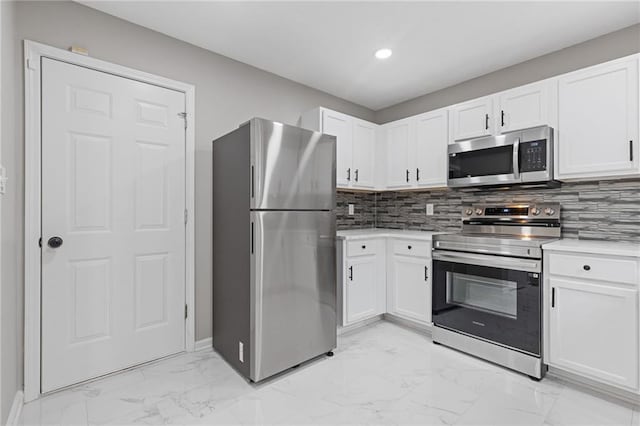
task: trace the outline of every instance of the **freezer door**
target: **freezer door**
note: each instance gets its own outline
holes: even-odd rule
[[[251,215],[252,236],[251,297],[251,355],[250,378],[256,382],[336,348],[336,285],[335,216],[333,212],[279,211],[253,211]]]
[[[262,119],[252,119],[251,124],[251,209],[309,210],[329,210],[335,208],[335,192],[336,184],[335,177],[336,137]]]

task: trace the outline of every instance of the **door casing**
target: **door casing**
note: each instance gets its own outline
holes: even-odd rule
[[[24,248],[25,264],[24,268],[25,292],[24,367],[24,393],[25,403],[40,398],[41,356],[41,251],[39,244],[41,236],[41,72],[40,64],[42,56],[91,69],[134,80],[178,91],[185,93],[187,120],[185,143],[185,167],[186,177],[185,194],[188,217],[186,228],[185,255],[186,262],[185,279],[185,298],[189,315],[185,322],[185,350],[190,351],[195,350],[195,225],[194,217],[195,197],[195,86],[190,84],[162,77],[31,41],[24,40],[25,119],[25,223]]]

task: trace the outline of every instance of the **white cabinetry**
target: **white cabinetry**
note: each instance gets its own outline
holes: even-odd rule
[[[351,116],[320,107],[303,114],[301,120],[302,127],[336,136],[337,140],[336,153],[336,182],[338,188],[349,189],[374,189],[376,180],[374,167],[376,147],[376,137],[379,126]]]
[[[342,247],[343,254],[342,277],[342,288],[340,300],[342,301],[342,317],[341,326],[347,326],[371,318],[384,313],[386,302],[385,290],[386,286],[385,277],[386,272],[385,257],[385,239],[365,239],[367,240],[344,241]]]
[[[473,100],[456,105],[450,108],[451,122],[451,141],[457,141],[491,135],[493,131],[493,97],[490,96]]]
[[[545,362],[551,366],[592,380],[638,393],[639,385],[638,381],[640,358],[639,348],[640,338],[638,277],[639,265],[637,258],[605,255],[594,245],[593,253],[557,251],[545,248],[545,299],[544,303],[545,319]]]
[[[387,177],[386,188],[391,189],[401,189],[439,187],[446,187],[447,181],[447,157],[448,115],[447,110],[441,109],[383,125],[386,136]]]
[[[638,143],[639,119],[638,57],[632,57],[595,66],[561,76],[558,81],[559,89],[559,126],[557,139],[557,151],[556,175],[559,180],[594,178],[603,178],[636,175],[640,175]]]
[[[546,80],[502,92],[497,95],[497,105],[498,109],[496,117],[497,125],[497,133],[505,133],[518,130],[545,125],[556,127],[557,108],[555,106],[557,99],[554,81]]]
[[[389,261],[387,279],[387,312],[400,318],[416,321],[426,325],[431,323],[431,262],[430,247],[420,248],[428,242],[399,239],[390,239],[388,246],[388,257]]]
[[[555,81],[550,79],[519,87],[485,97],[469,101],[450,107],[450,143],[484,136],[495,135],[538,126],[547,125],[555,128],[557,123],[557,110],[555,106],[557,101],[557,90]]]
[[[409,188],[412,186],[410,173],[410,162],[411,154],[410,150],[413,145],[414,122],[410,119],[406,119],[391,123],[385,126],[386,133],[387,171],[387,188],[397,189],[402,188]]]

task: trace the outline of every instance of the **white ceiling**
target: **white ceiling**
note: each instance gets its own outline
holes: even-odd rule
[[[640,22],[640,1],[614,2],[610,1],[534,2],[509,1],[495,2],[461,1],[403,2],[300,2],[80,1],[91,7],[251,65],[376,110],[617,30]],[[374,59],[374,52],[381,47],[393,48],[393,56],[385,61]]]

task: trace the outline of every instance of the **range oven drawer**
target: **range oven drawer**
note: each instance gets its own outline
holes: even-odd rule
[[[434,324],[471,335],[531,354],[541,356],[541,309],[542,293],[540,266],[540,261],[535,259],[522,259],[497,256],[457,253],[458,257],[435,249],[433,256],[433,288],[432,316]]]

